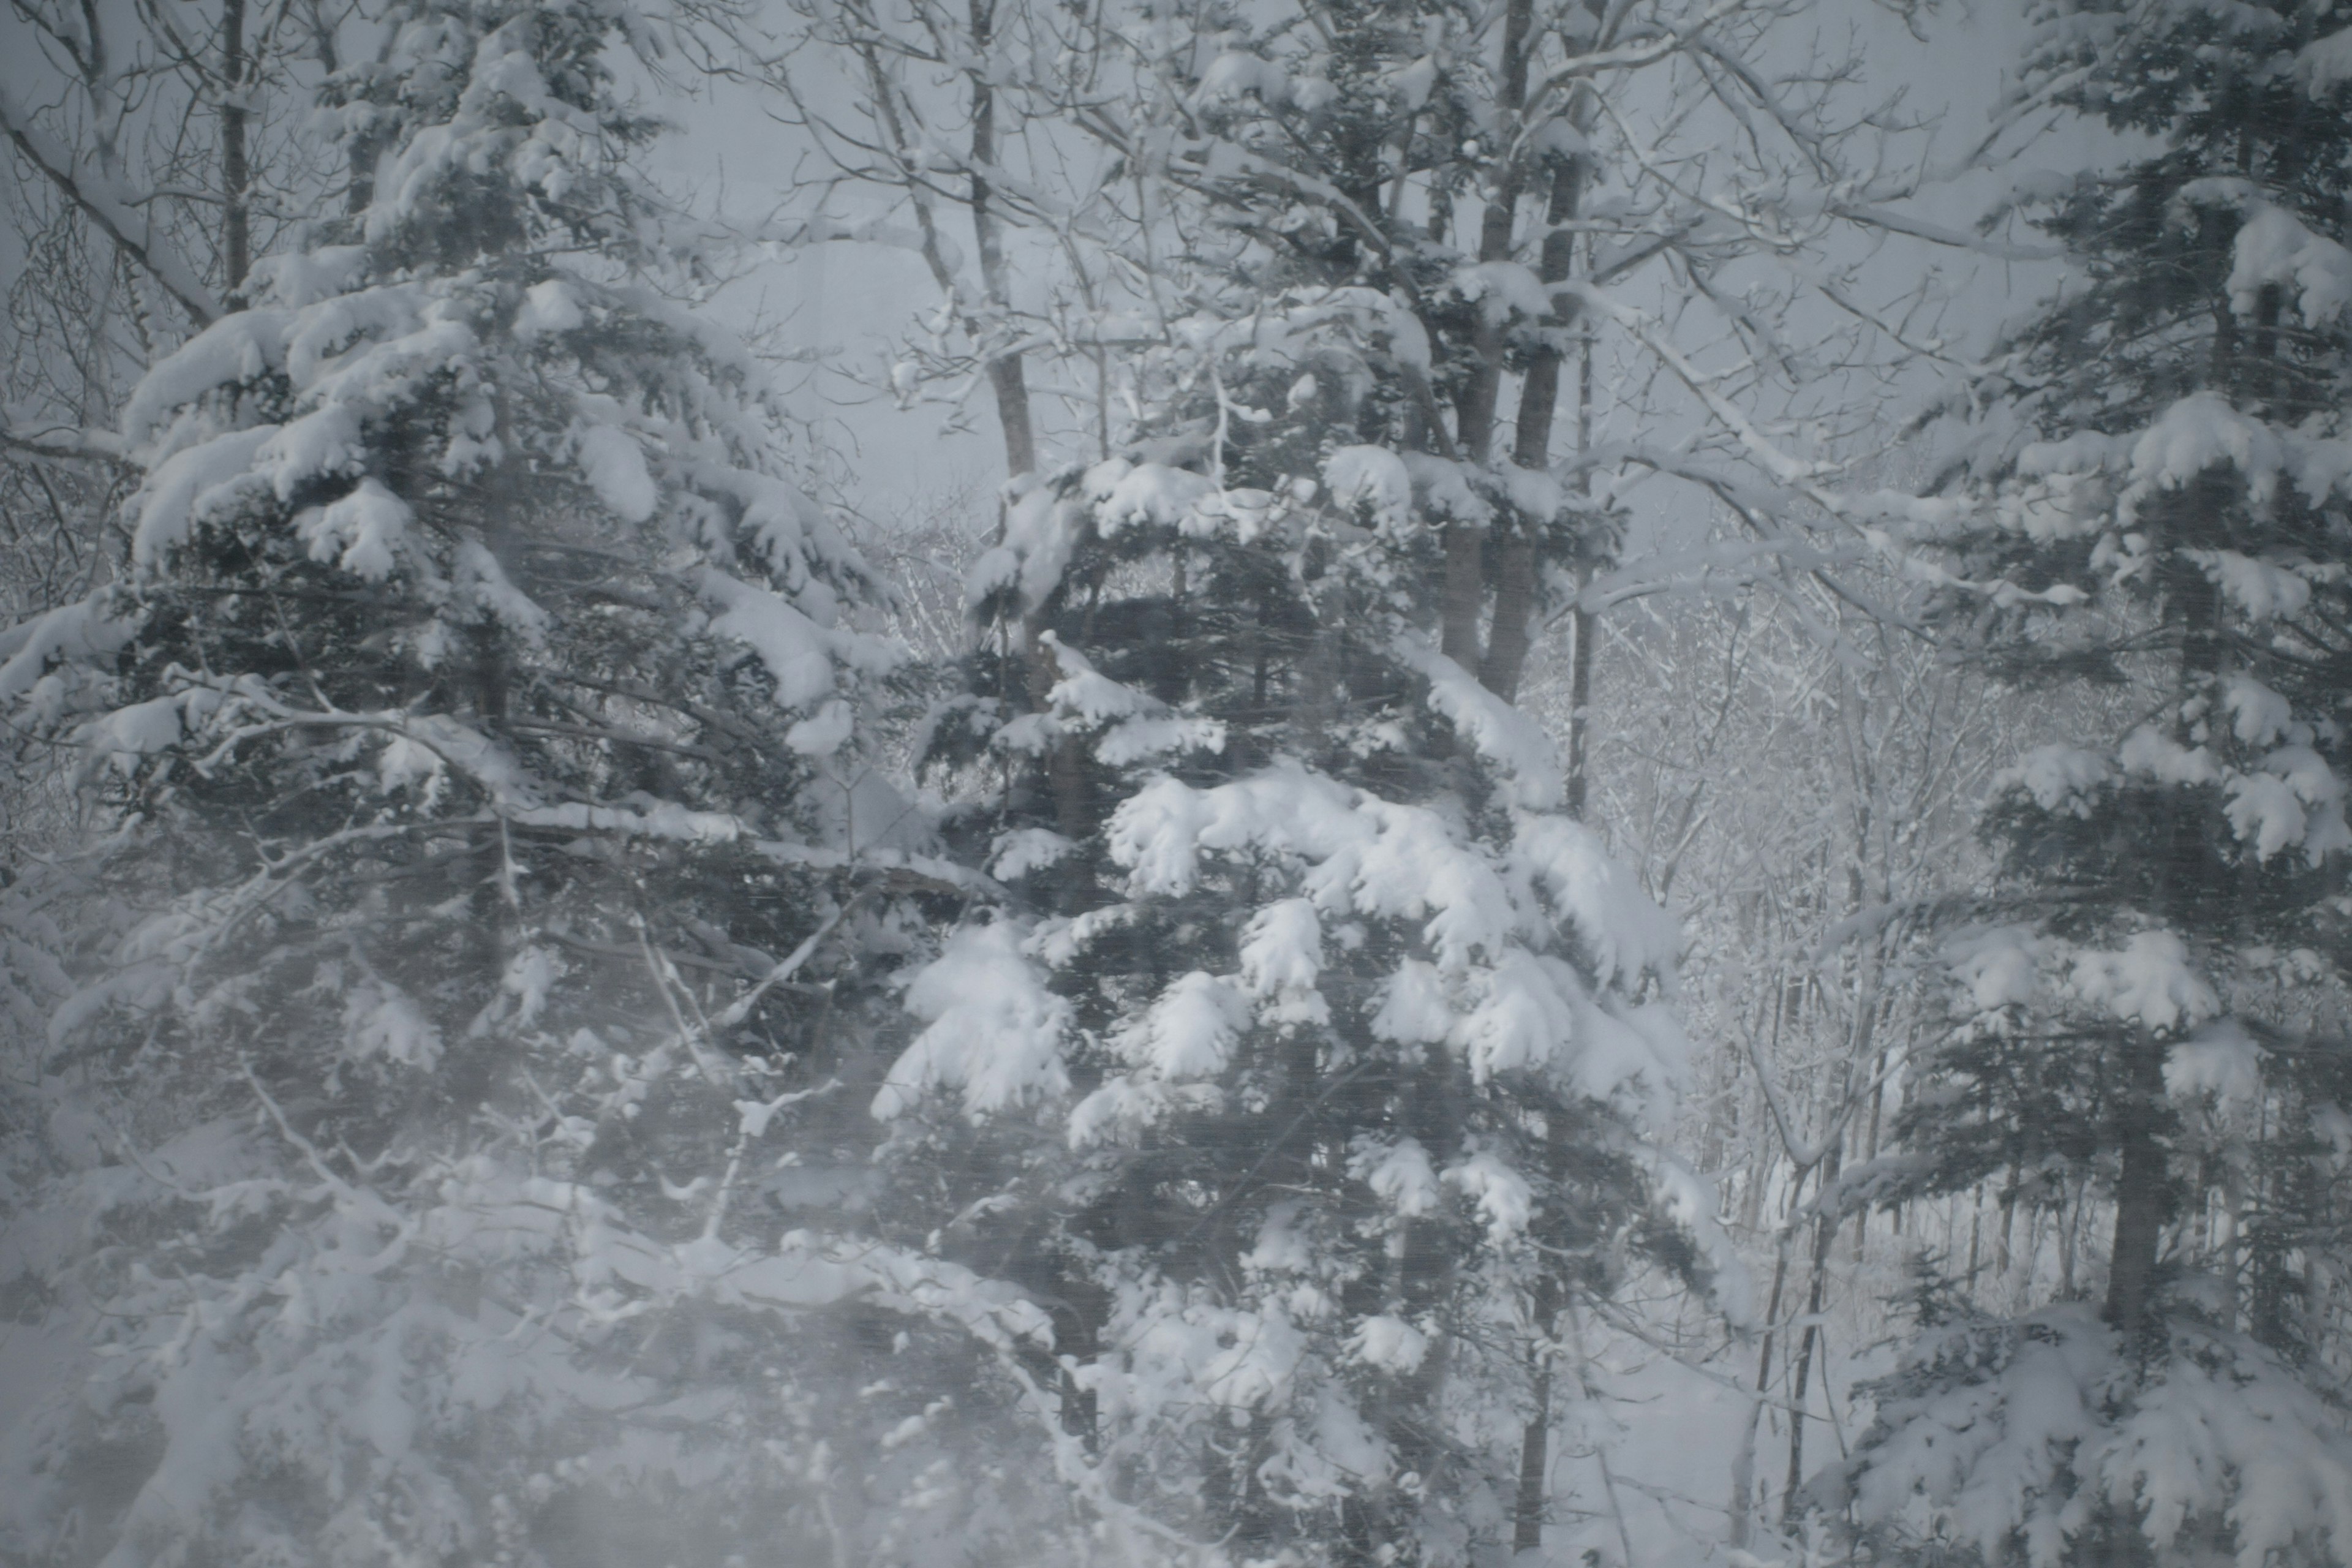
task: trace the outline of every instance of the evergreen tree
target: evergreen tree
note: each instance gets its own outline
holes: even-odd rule
[[[2352,837],[2343,816],[2352,653],[2352,526],[2347,519],[2352,268],[2344,228],[2352,162],[2352,33],[2318,37],[2324,7],[2063,5],[2045,6],[2023,88],[2159,146],[2049,195],[2040,224],[2065,245],[2078,275],[1968,395],[1988,416],[1968,475],[1981,523],[1946,541],[1961,577],[2020,588],[1949,624],[2011,678],[2111,681],[2137,712],[2123,734],[2029,752],[1998,786],[1985,828],[2005,858],[1986,924],[1955,940],[1956,1026],[1919,1068],[1899,1131],[1905,1152],[1849,1188],[1886,1202],[2000,1183],[2001,1201],[2054,1208],[2086,1189],[2112,1220],[2092,1299],[1990,1318],[1932,1278],[1923,1285],[1920,1337],[1877,1394],[1876,1423],[1824,1495],[1845,1502],[1878,1559],[1979,1555],[1990,1562],[2338,1561],[2352,1545],[2352,1453],[2341,1406],[2345,1152],[2338,1133],[2352,1081],[2345,1034]]]
[[[973,1472],[945,1468],[950,1430],[987,1434],[1018,1385],[988,1380],[995,1352],[1045,1332],[1037,1309],[861,1235],[863,1105],[852,1095],[891,965],[922,948],[923,901],[960,898],[974,879],[923,858],[920,823],[860,760],[860,721],[897,656],[857,621],[877,586],[835,522],[782,478],[780,412],[746,352],[667,301],[701,276],[692,235],[628,162],[656,129],[616,94],[614,54],[657,42],[636,14],[613,1],[424,0],[397,7],[320,94],[353,170],[349,211],[251,268],[247,297],[148,375],[123,418],[142,473],[120,583],[29,627],[0,675],[18,720],[81,753],[102,832],[88,854],[120,940],[49,1022],[38,1083],[78,1086],[9,1240],[21,1329],[58,1355],[62,1396],[24,1418],[0,1552],[20,1563],[716,1563],[758,1541],[825,1539],[843,1562],[920,1551],[1034,1562],[1051,1549],[1017,1523],[1030,1477],[1001,1431]],[[881,1361],[897,1371],[848,1415],[847,1392]],[[40,906],[12,889],[12,939],[33,935]],[[10,988],[38,1002],[54,973]]]
[[[1616,518],[1550,475],[1545,454],[1566,338],[1536,268],[1513,258],[1519,195],[1558,185],[1557,223],[1591,171],[1574,135],[1510,123],[1542,39],[1590,40],[1589,13],[1514,6],[1500,64],[1442,6],[1348,5],[1331,32],[1254,35],[1239,13],[1139,19],[1139,85],[1114,121],[1142,177],[1200,194],[1168,216],[1155,296],[1172,315],[1137,368],[1142,419],[1120,454],[1013,484],[1002,539],[972,580],[983,635],[970,692],[934,717],[934,755],[987,769],[1000,787],[948,826],[1016,900],[956,934],[908,995],[926,1023],[875,1100],[907,1170],[959,1173],[969,1206],[941,1239],[953,1259],[1018,1282],[1053,1309],[1066,1424],[1105,1494],[1246,1561],[1442,1563],[1541,1544],[1553,1377],[1574,1378],[1573,1326],[1643,1266],[1721,1278],[1707,1196],[1654,1141],[1685,1045],[1664,1005],[1678,931],[1570,810],[1563,759],[1510,700],[1531,617],[1549,592],[1613,538]],[[1463,254],[1439,224],[1398,210],[1408,173],[1416,194],[1508,184],[1495,255]],[[1501,374],[1549,375],[1517,462],[1492,460]],[[1492,133],[1515,149],[1513,172],[1464,158],[1465,139]],[[1532,242],[1560,282],[1565,243]]]

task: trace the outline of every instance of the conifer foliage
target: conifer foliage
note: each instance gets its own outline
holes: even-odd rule
[[[142,468],[122,581],[39,622],[0,674],[13,712],[80,754],[110,820],[95,867],[118,937],[96,981],[53,1014],[45,1082],[78,1084],[79,1121],[54,1122],[47,1190],[11,1224],[12,1268],[47,1282],[33,1321],[68,1390],[19,1428],[0,1551],[31,1563],[717,1563],[748,1540],[785,1530],[857,1557],[944,1530],[961,1494],[935,1476],[920,1504],[928,1383],[971,1386],[968,1368],[876,1394],[851,1422],[829,1384],[887,1348],[1004,1344],[1042,1331],[1035,1310],[878,1246],[839,1250],[810,1228],[840,1213],[841,1085],[912,905],[970,879],[914,855],[906,804],[862,767],[857,717],[895,657],[856,622],[877,591],[856,552],[778,468],[787,433],[750,356],[666,300],[696,282],[697,256],[628,159],[654,131],[615,95],[613,56],[659,40],[622,4],[420,3],[397,8],[319,99],[352,155],[350,210],[253,268],[247,298],[146,376],[122,430]],[[892,1506],[864,1509],[870,1458]]]
[[[1459,1563],[1542,1544],[1554,1377],[1573,1387],[1576,1331],[1643,1267],[1736,1287],[1711,1225],[1712,1198],[1657,1142],[1685,1047],[1666,1004],[1679,931],[1570,810],[1563,757],[1512,700],[1534,614],[1613,538],[1614,515],[1553,475],[1546,454],[1566,350],[1567,220],[1593,172],[1568,89],[1521,119],[1535,63],[1605,50],[1587,9],[1518,5],[1486,37],[1444,6],[1341,6],[1331,33],[1146,12],[1133,26],[1132,89],[1090,116],[1131,170],[1185,195],[1150,240],[1171,247],[1152,302],[1171,313],[1134,363],[1139,417],[1124,448],[1096,462],[1013,480],[1000,545],[977,563],[971,591],[984,633],[970,692],[934,717],[935,754],[983,768],[1001,787],[947,823],[1020,897],[957,935],[909,998],[936,1010],[876,1100],[912,1158],[975,1176],[950,1258],[992,1258],[1054,1307],[1066,1422],[1110,1489],[1181,1535],[1255,1562]],[[1496,400],[1510,375],[1525,383],[1516,462],[1499,457]],[[1454,248],[1454,196],[1492,202],[1483,251]],[[1613,24],[1662,49],[1665,23],[1645,13]],[[982,1026],[947,995],[1004,997]],[[1408,181],[1448,220],[1402,211]]]
[[[1884,1560],[1909,1560],[1922,1531],[1945,1550],[1993,1561],[2339,1561],[2352,1541],[2352,1447],[2322,1394],[2339,1373],[2323,1353],[2346,1307],[2335,1263],[2347,1237],[2341,1120],[2352,1080],[2340,1004],[2352,972],[2352,836],[2344,818],[2352,615],[2352,443],[2346,424],[2352,276],[2343,222],[2352,175],[2352,32],[2329,34],[2312,6],[2049,5],[2024,87],[2162,147],[2051,191],[2036,222],[2064,243],[2078,276],[1971,392],[1991,416],[1970,477],[1989,525],[1948,541],[1964,576],[2031,591],[1956,626],[2013,677],[2116,682],[2135,717],[2109,739],[2032,751],[2002,779],[1987,822],[2007,867],[1987,923],[1955,940],[1956,1027],[1930,1060],[1901,1125],[1906,1154],[1858,1180],[1881,1201],[1998,1184],[2004,1201],[2051,1208],[2088,1198],[2106,1232],[2091,1297],[1991,1319],[1928,1287],[1922,1336],[1878,1394],[1877,1422],[1833,1489]]]

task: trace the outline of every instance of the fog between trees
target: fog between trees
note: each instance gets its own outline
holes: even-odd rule
[[[2352,23],[2325,1],[2056,0],[1974,16],[1774,0],[971,1],[12,0],[1,85],[9,330],[0,341],[0,1561],[30,1564],[2336,1564],[2352,1552],[2348,708],[2352,703]],[[1978,102],[1957,40],[1979,23],[2019,44]],[[816,258],[877,277],[850,318],[811,292]]]

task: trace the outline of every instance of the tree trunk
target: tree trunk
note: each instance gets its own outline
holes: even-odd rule
[[[1838,1228],[1833,1215],[1825,1205],[1816,1222],[1806,1312],[1807,1319],[1792,1372],[1790,1455],[1782,1501],[1782,1518],[1785,1522],[1794,1511],[1797,1493],[1801,1483],[1808,1384],[1820,1330],[1818,1319],[1822,1310],[1827,1269],[1832,1242]],[[1816,1194],[1826,1194],[1837,1175],[1841,1163],[1839,1143],[1832,1143],[1825,1155]]]
[[[1535,1319],[1538,1340],[1533,1352],[1532,1413],[1524,1429],[1518,1479],[1514,1505],[1513,1549],[1515,1553],[1537,1551],[1541,1547],[1545,1509],[1553,1367],[1549,1345],[1559,1308],[1557,1283],[1549,1270],[1538,1283]]]
[[[243,286],[250,268],[250,174],[247,135],[249,110],[245,100],[250,72],[245,37],[246,0],[225,0],[223,15],[220,125],[222,140],[224,223],[223,270],[225,300],[231,310],[243,306]]]
[[[2137,1030],[2125,1050],[2120,1122],[2122,1152],[2104,1317],[2134,1344],[2144,1342],[2153,1325],[2153,1294],[2162,1229],[2171,1209],[2166,1151],[2159,1134],[2165,1108],[2164,1043]]]
[[[1495,617],[1487,649],[1478,671],[1482,683],[1507,701],[1513,701],[1533,639],[1533,616],[1538,586],[1536,540],[1523,519],[1497,552]],[[1539,471],[1548,468],[1550,432],[1557,412],[1561,352],[1549,339],[1533,353],[1523,384],[1514,435],[1513,461],[1520,468]],[[1555,168],[1547,212],[1548,228],[1539,258],[1538,277],[1547,285],[1567,280],[1572,268],[1574,236],[1566,226],[1580,208],[1586,165],[1581,158],[1563,161]],[[1573,305],[1555,305],[1555,331],[1566,331],[1576,313]]]
[[[1588,733],[1587,710],[1591,698],[1591,670],[1596,637],[1593,616],[1580,607],[1570,617],[1571,670],[1566,763],[1566,784],[1563,809],[1570,817],[1582,822],[1588,808]]]

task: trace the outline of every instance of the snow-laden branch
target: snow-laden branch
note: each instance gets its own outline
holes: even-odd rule
[[[58,425],[31,430],[7,423],[0,423],[0,447],[32,456],[66,460],[120,463],[129,460],[121,437],[111,431]]]

